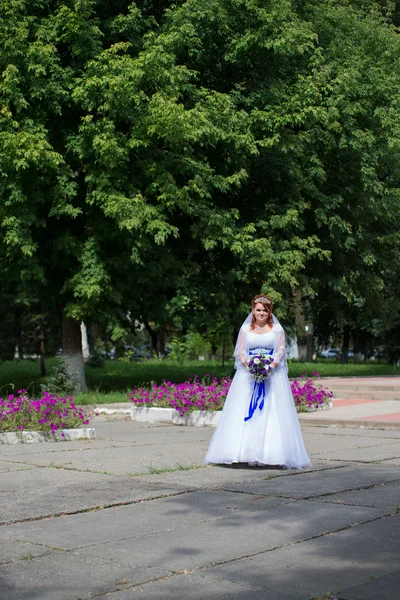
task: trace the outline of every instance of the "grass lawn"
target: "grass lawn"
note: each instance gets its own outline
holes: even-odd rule
[[[213,361],[188,361],[182,365],[167,359],[165,360],[149,360],[141,362],[106,361],[102,368],[95,368],[85,367],[87,382],[89,389],[88,393],[78,395],[75,399],[78,404],[88,404],[127,401],[126,394],[132,389],[143,386],[148,386],[151,382],[160,383],[164,379],[177,383],[184,381],[196,375],[201,378],[208,374],[212,377],[231,376],[233,368],[233,363],[228,363],[224,366]],[[365,376],[400,375],[400,368],[384,364],[368,363],[350,363],[345,365],[327,360],[311,363],[302,363],[294,361],[289,363],[289,377],[298,377],[305,373],[309,375],[316,371],[322,376]],[[31,395],[38,395],[40,391],[40,383],[45,383],[46,379],[39,376],[39,361],[29,360],[16,360],[0,364],[0,397],[4,397],[14,390],[27,389]],[[49,374],[56,365],[55,359],[47,359],[46,367]]]

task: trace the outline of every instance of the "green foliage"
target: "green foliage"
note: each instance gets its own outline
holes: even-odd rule
[[[171,351],[170,356],[171,360],[175,361],[179,364],[182,365],[187,357],[186,352],[186,340],[178,337],[174,337],[170,344]]]
[[[103,356],[100,353],[96,352],[92,352],[86,362],[86,365],[91,368],[102,368],[104,364],[105,360]]]
[[[183,365],[188,360],[196,360],[199,356],[208,357],[211,352],[211,345],[199,332],[191,331],[183,337],[174,337],[171,342],[170,345],[171,352],[169,358]]]
[[[125,363],[107,360],[102,368],[86,368],[86,376],[90,392],[75,395],[76,404],[111,402],[124,402],[126,398],[126,393],[134,387],[145,387],[153,382],[160,384],[165,379],[176,383],[180,383],[197,374],[201,380],[207,375],[220,379],[232,375],[233,365],[231,361],[223,366],[218,361],[186,361],[183,366],[169,359]],[[352,364],[329,363],[325,361],[312,363],[289,362],[289,374],[290,378],[299,377],[305,372],[311,373],[316,370],[320,373],[321,377],[400,375],[400,367],[372,362]],[[19,389],[27,389],[31,396],[40,394],[40,384],[45,380],[39,378],[38,361],[25,361],[6,362],[0,364],[0,395],[4,396],[14,392]],[[55,361],[50,362],[54,365]]]
[[[190,331],[186,336],[186,350],[187,356],[189,360],[193,360],[198,359],[200,355],[204,358],[208,358],[211,353],[211,346],[209,342],[199,333],[195,331]]]
[[[303,2],[268,0],[189,0],[173,4],[169,2],[101,2],[97,0],[60,3],[47,0],[14,0],[0,4],[0,270],[7,282],[15,281],[19,292],[57,302],[66,316],[107,326],[113,339],[123,339],[137,320],[154,323],[155,330],[173,324],[187,331],[194,327],[203,333],[211,327],[226,331],[239,323],[245,308],[239,303],[260,290],[272,295],[289,321],[291,290],[300,288],[305,299],[315,298],[315,321],[327,306],[342,321],[359,327],[388,329],[398,313],[400,248],[399,230],[400,98],[399,36],[391,20],[399,17],[391,2],[334,0]]]
[[[68,370],[63,357],[58,357],[56,361],[56,365],[54,370],[51,375],[47,379],[47,383],[41,385],[42,391],[48,391],[49,393],[61,395],[69,395],[73,393],[75,389],[75,375]]]

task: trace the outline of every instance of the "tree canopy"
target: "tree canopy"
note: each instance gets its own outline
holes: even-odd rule
[[[326,307],[360,327],[382,327],[398,313],[399,247],[399,99],[400,81],[398,19],[395,3],[385,1],[315,0],[191,0],[183,1],[9,0],[0,4],[0,175],[1,268],[7,291],[16,286],[19,297],[54,300],[73,339],[81,320],[109,323],[116,338],[136,318],[162,325],[180,317],[203,326],[238,322],[242,301],[260,290],[271,293],[285,316],[298,292],[313,302],[315,320]],[[232,307],[226,319],[219,319],[223,305]]]

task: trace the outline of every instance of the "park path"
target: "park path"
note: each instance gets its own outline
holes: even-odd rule
[[[136,600],[247,600],[308,600],[312,598],[355,600],[397,600],[400,581],[400,430],[310,426],[302,420],[303,436],[314,466],[304,471],[286,471],[271,467],[259,469],[241,465],[229,467],[203,465],[203,459],[214,429],[207,428],[134,423],[122,415],[95,417],[97,440],[0,446],[0,600]]]
[[[304,413],[299,416],[301,420],[310,424],[319,424],[343,426],[354,426],[374,428],[400,428],[400,377],[357,377],[335,378],[320,378],[320,384],[334,392],[333,409],[329,411],[309,413]]]

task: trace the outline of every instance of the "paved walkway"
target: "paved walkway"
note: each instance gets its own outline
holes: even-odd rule
[[[397,600],[400,581],[400,431],[334,427],[311,427],[302,420],[305,442],[313,462],[312,468],[300,472],[266,468],[204,466],[202,462],[214,429],[206,427],[152,426],[130,421],[121,416],[95,418],[97,440],[0,446],[0,600],[86,600],[93,597],[103,600],[308,600],[312,599],[377,600]]]
[[[336,426],[356,426],[370,428],[393,428],[400,429],[400,377],[355,377],[353,378],[321,378],[320,383],[325,387],[333,391],[335,395],[333,402],[333,409],[329,411],[310,413],[300,415],[300,419],[310,424],[322,424]]]

